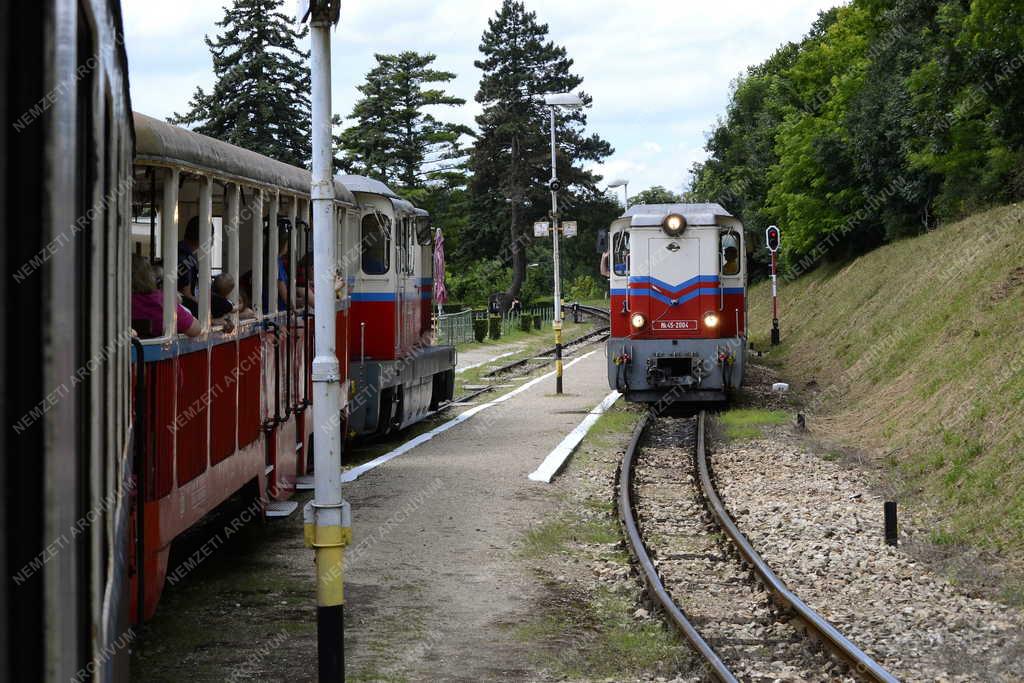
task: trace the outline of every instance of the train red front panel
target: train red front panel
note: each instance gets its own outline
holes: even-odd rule
[[[613,337],[628,337],[648,339],[695,338],[725,338],[745,334],[745,295],[743,287],[721,289],[717,276],[698,276],[674,285],[647,276],[634,276],[629,279],[628,298],[625,290],[613,290],[610,300],[611,330]],[[634,334],[628,318],[635,313],[643,314],[646,325]],[[714,312],[719,318],[719,325],[713,328],[705,325],[704,314]]]
[[[394,295],[362,295],[354,294],[349,320],[350,324],[349,328],[351,344],[349,348],[350,358],[356,362],[364,352],[366,357],[378,360],[392,360],[396,358],[395,319],[396,313]]]

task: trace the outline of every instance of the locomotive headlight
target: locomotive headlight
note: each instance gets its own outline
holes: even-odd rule
[[[703,320],[705,325],[712,328],[717,327],[719,323],[719,318],[717,314],[710,311],[704,314]]]
[[[636,313],[632,315],[630,321],[632,326],[636,329],[640,329],[644,327],[646,320],[644,316],[640,313]]]
[[[686,227],[687,225],[685,218],[679,214],[669,214],[663,220],[662,225],[664,232],[669,235],[674,237],[680,235]]]

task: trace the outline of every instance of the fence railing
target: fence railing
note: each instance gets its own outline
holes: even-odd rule
[[[473,310],[467,310],[458,313],[444,314],[437,317],[436,328],[438,343],[451,345],[474,342],[473,319]]]
[[[473,318],[487,319],[489,315],[486,311],[478,310],[466,310],[458,313],[443,314],[436,317],[436,332],[438,344],[452,344],[469,343],[474,341]],[[501,317],[501,333],[503,337],[521,328],[521,313],[508,312]],[[524,311],[535,317],[540,317],[542,329],[550,327],[554,310],[552,305],[532,307]]]

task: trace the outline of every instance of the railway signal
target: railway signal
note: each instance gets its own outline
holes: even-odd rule
[[[771,255],[771,274],[773,309],[773,314],[771,336],[771,345],[777,345],[780,343],[780,333],[778,315],[777,290],[777,253],[780,247],[781,239],[781,231],[777,226],[771,225],[766,230],[766,243]]]
[[[342,390],[339,363],[335,347],[335,315],[326,314],[335,308],[334,268],[328,265],[336,263],[334,224],[334,184],[332,170],[331,107],[331,58],[330,31],[339,18],[340,0],[299,0],[299,22],[311,21],[312,186],[314,261],[320,266],[314,269],[315,299],[315,351],[311,374],[314,391],[313,420],[317,430],[314,455],[314,499],[304,510],[304,534],[306,542],[316,550],[318,678],[321,683],[335,683],[345,680],[343,590],[344,550],[351,538],[350,510],[341,490],[341,432],[337,424],[347,392]]]

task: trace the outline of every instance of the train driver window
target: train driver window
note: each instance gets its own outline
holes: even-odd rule
[[[628,275],[629,271],[629,249],[630,233],[627,231],[621,231],[613,234],[613,271],[615,275],[620,276]]]
[[[387,273],[390,268],[391,234],[389,218],[382,214],[375,212],[364,216],[361,223],[361,267],[364,274],[371,275],[381,275]]]
[[[720,243],[721,275],[738,275],[741,269],[740,256],[740,242],[738,234],[734,232],[726,232],[721,234]]]

